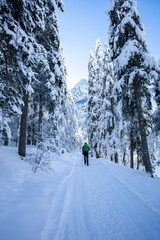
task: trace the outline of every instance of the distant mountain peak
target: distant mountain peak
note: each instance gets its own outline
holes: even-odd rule
[[[78,123],[79,127],[82,127],[84,125],[86,112],[86,106],[88,99],[88,81],[85,79],[81,79],[71,90],[72,96],[75,103],[76,109],[77,109],[77,113]]]
[[[76,85],[80,84],[84,84],[88,85],[88,81],[84,78],[82,78]]]
[[[81,79],[71,90],[71,91],[73,98],[74,102],[77,103],[75,102],[82,100],[80,99],[88,98],[88,81],[85,79]]]

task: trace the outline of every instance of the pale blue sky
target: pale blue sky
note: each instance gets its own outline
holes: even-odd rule
[[[96,39],[99,38],[103,44],[108,41],[108,36],[109,18],[106,13],[109,8],[109,4],[110,0],[64,0],[65,8],[65,12],[63,13],[57,11],[58,22],[60,34],[60,37],[62,44],[65,47],[64,52],[66,59],[66,64],[68,73],[67,82],[69,88],[73,87],[81,78],[88,78],[88,66],[89,54],[90,50],[94,50],[95,48]],[[146,40],[148,48],[152,56],[154,56],[157,61],[160,57],[160,0],[137,0],[137,8],[140,14],[141,20],[144,25],[146,34]]]

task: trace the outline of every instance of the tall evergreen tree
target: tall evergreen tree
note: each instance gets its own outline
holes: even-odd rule
[[[1,63],[0,87],[1,85],[0,95],[2,96],[0,104],[0,120],[3,124],[0,129],[0,137],[5,136],[8,131],[8,138],[11,133],[7,130],[9,125],[9,113],[18,113],[19,118],[21,117],[20,137],[19,146],[19,154],[25,157],[26,151],[26,137],[29,144],[34,144],[44,142],[50,139],[53,144],[53,148],[65,146],[68,151],[69,147],[65,144],[73,139],[70,149],[75,147],[76,143],[76,120],[74,114],[74,107],[66,86],[65,69],[60,51],[60,45],[59,34],[55,10],[58,6],[63,12],[63,2],[60,0],[40,0],[36,1],[22,0],[15,1],[9,0],[0,3],[2,7],[0,14],[0,37],[2,41],[3,47],[0,47],[0,59]],[[27,129],[28,110],[29,108],[29,123]],[[63,118],[62,125],[59,123]],[[60,128],[63,124],[64,129]]]
[[[102,80],[102,84],[101,99],[102,105],[100,111],[101,111],[100,120],[100,128],[101,148],[101,155],[104,157],[110,156],[112,159],[113,151],[114,153],[113,143],[111,143],[112,135],[113,130],[115,126],[115,121],[114,104],[113,89],[115,81],[113,68],[113,64],[110,59],[110,51],[109,46],[106,42],[104,49],[104,54],[102,66],[102,74],[101,76]]]
[[[146,171],[152,173],[152,169],[147,141],[147,133],[150,122],[148,120],[151,113],[151,96],[150,87],[152,75],[152,71],[154,71],[154,63],[149,55],[145,41],[145,35],[143,26],[140,20],[139,14],[136,7],[136,3],[130,0],[126,1],[120,0],[111,0],[111,5],[109,13],[110,19],[110,39],[109,41],[111,49],[111,59],[114,61],[116,78],[118,80],[116,85],[118,94],[118,100],[121,104],[122,115],[128,127],[128,134],[130,137],[131,163],[133,160],[133,153],[135,142],[140,134],[140,145],[139,145]]]
[[[62,82],[60,100],[60,109],[59,107],[60,114],[58,114],[58,118],[57,125],[58,123],[57,139],[58,145],[60,148],[64,148],[68,151],[71,151],[76,149],[78,144],[77,139],[78,126],[75,111],[75,106],[69,90],[66,84],[67,69],[65,64],[64,49],[60,44],[60,47],[59,49],[61,64]]]
[[[94,138],[95,145],[94,143],[94,148],[96,155],[96,156],[98,159],[101,155],[101,150],[100,133],[100,123],[101,107],[103,103],[102,102],[102,93],[103,89],[102,76],[102,68],[103,54],[103,50],[102,45],[100,39],[97,39],[96,44],[95,50],[96,68],[95,85],[96,92],[96,96],[94,108],[94,112],[96,112],[96,117],[95,121],[96,125],[96,131],[94,132],[95,140]]]
[[[28,57],[29,55],[31,44],[22,28],[23,22],[23,14],[24,4],[21,0],[14,2],[9,0],[0,3],[1,7],[0,18],[0,37],[2,41],[1,50],[0,48],[1,56],[1,74],[0,78],[1,78],[2,89],[1,89],[3,97],[2,104],[2,108],[3,116],[8,118],[14,114],[21,114],[21,109],[22,103],[25,97],[24,97],[26,90],[29,86],[31,79],[32,72],[29,63],[30,61]],[[24,108],[24,104],[22,108]]]
[[[88,138],[89,144],[91,148],[91,154],[92,156],[96,154],[94,154],[95,139],[94,134],[95,136],[96,128],[96,112],[94,112],[94,107],[96,103],[96,82],[96,63],[94,55],[92,51],[90,51],[90,56],[88,66],[88,107],[87,124],[87,128]]]

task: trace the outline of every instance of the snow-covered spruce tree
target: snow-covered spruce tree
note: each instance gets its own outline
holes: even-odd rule
[[[17,63],[18,67],[16,65],[16,74],[17,78],[13,90],[19,90],[14,95],[13,101],[21,107],[14,108],[22,111],[19,150],[20,155],[25,156],[26,152],[26,133],[28,142],[34,144],[48,139],[48,133],[50,133],[49,138],[54,140],[51,144],[54,142],[53,147],[57,147],[61,144],[57,139],[59,135],[63,130],[58,127],[58,118],[63,115],[64,120],[70,127],[70,131],[72,127],[75,134],[76,128],[73,122],[75,121],[73,111],[71,111],[72,105],[66,86],[64,74],[59,49],[59,35],[55,10],[57,5],[63,12],[63,5],[62,1],[55,1],[51,0],[41,1],[23,1],[7,1],[8,5],[5,3],[6,12],[2,11],[7,20],[2,22],[5,26],[2,30],[6,30],[7,40],[11,46],[15,53],[11,53],[13,61],[13,65]],[[2,51],[4,71],[6,70],[8,65],[8,61],[5,61],[5,55]],[[6,103],[5,99],[7,95],[7,91],[3,94],[4,91],[0,91],[3,98],[2,103]],[[29,118],[28,135],[26,131],[27,127],[28,103],[29,102]],[[2,90],[4,90],[4,82],[6,81],[2,81]],[[9,87],[14,85],[10,84],[5,84]],[[16,100],[20,94],[20,101]],[[6,23],[8,19],[7,25],[10,27],[6,28]],[[65,146],[65,138],[62,146]],[[71,133],[70,138],[74,137]],[[20,13],[16,14],[17,10]],[[60,116],[59,112],[63,113]],[[17,80],[20,80],[20,84]],[[66,133],[66,139],[68,136]],[[12,18],[10,21],[9,17]]]
[[[160,132],[160,60],[158,60],[158,67],[159,69],[157,69],[157,77],[155,83],[155,99],[157,104],[157,108],[153,115],[154,126],[154,130],[157,135]]]
[[[95,105],[93,106],[93,110],[96,114],[96,133],[95,131],[93,142],[94,140],[94,150],[96,154],[96,156],[98,159],[101,155],[101,149],[100,132],[100,120],[102,101],[102,92],[103,88],[102,79],[102,68],[103,54],[103,50],[102,45],[100,39],[97,39],[96,44],[95,50],[96,68],[95,85],[96,94],[95,99]]]
[[[92,157],[95,155],[94,148],[95,144],[94,139],[95,139],[96,127],[96,112],[94,112],[94,107],[96,103],[95,104],[96,92],[95,84],[96,74],[96,63],[94,55],[92,51],[90,51],[90,56],[88,66],[88,108],[87,121],[87,125],[88,141],[91,149],[91,153]]]
[[[31,83],[34,87],[33,80],[37,78],[34,76],[38,74],[37,67],[38,64],[37,59],[37,53],[41,55],[41,51],[42,47],[39,44],[34,33],[35,29],[37,30],[37,26],[42,27],[44,23],[43,21],[43,11],[39,11],[42,10],[43,2],[38,0],[35,5],[35,1],[26,1],[22,0],[17,2],[10,1],[10,8],[13,15],[15,15],[15,19],[20,27],[19,34],[18,39],[19,37],[19,44],[18,49],[20,53],[18,55],[19,60],[19,64],[24,76],[21,77],[22,81],[22,87],[23,91],[22,94],[22,98],[23,102],[21,110],[22,111],[20,125],[19,147],[18,151],[21,156],[26,156],[26,146],[27,128],[28,108],[29,100],[30,96],[29,95],[33,93],[33,88],[32,90]],[[18,10],[20,6],[21,10],[21,14],[15,14]],[[34,5],[34,11],[32,11]]]
[[[39,1],[31,5],[31,12],[36,22],[34,30],[34,35],[36,40],[38,44],[37,59],[37,64],[34,70],[37,72],[37,80],[33,86],[34,90],[34,101],[38,102],[39,113],[38,122],[38,140],[40,144],[45,137],[43,134],[43,116],[47,110],[47,114],[54,114],[55,107],[58,105],[59,96],[60,92],[61,78],[60,80],[61,75],[60,68],[59,45],[59,35],[56,16],[55,12],[56,4],[63,10],[62,2],[58,1]]]
[[[67,69],[66,69],[64,53],[64,48],[60,45],[59,51],[60,55],[61,63],[61,68],[60,68],[62,76],[62,82],[60,100],[59,110],[59,114],[57,114],[58,118],[57,123],[57,143],[58,143],[57,147],[60,148],[65,149],[68,151],[72,151],[76,149],[77,147],[77,137],[78,127],[77,120],[75,112],[75,106],[69,90],[66,84]]]
[[[155,100],[157,105],[156,109],[153,114],[152,119],[153,117],[153,129],[152,133],[149,138],[149,144],[152,160],[154,167],[155,167],[160,164],[159,160],[160,150],[160,130],[160,60],[158,60],[157,69],[157,74],[155,74],[155,83],[154,87],[155,93]]]
[[[11,21],[10,28],[12,28],[14,24],[14,22],[12,25],[13,19],[10,13],[9,13],[7,5],[2,2],[0,2],[0,43],[1,41],[0,48],[0,104],[1,120],[0,131],[1,139],[1,143],[7,145],[9,141],[10,137],[10,130],[9,125],[11,113],[12,106],[16,103],[18,102],[16,98],[14,99],[15,96],[18,96],[16,89],[16,82],[17,80],[15,72],[16,66],[17,61],[16,61],[15,57],[17,50],[9,44],[11,40],[11,36],[7,35],[6,30],[7,29],[9,28],[7,23]],[[10,85],[9,82],[12,78],[12,82]],[[8,97],[7,95],[8,92]]]
[[[110,38],[109,42],[111,50],[111,58],[114,63],[117,82],[116,86],[118,94],[118,100],[121,104],[122,115],[128,127],[128,135],[130,136],[130,140],[131,162],[133,162],[133,152],[137,143],[137,139],[140,135],[140,144],[138,145],[146,171],[152,173],[152,169],[147,141],[147,135],[148,127],[150,124],[149,118],[151,113],[151,94],[150,89],[151,79],[153,75],[151,71],[154,71],[154,63],[148,53],[145,41],[145,35],[143,26],[140,20],[139,14],[137,10],[136,3],[130,0],[126,1],[122,0],[110,0],[111,4],[109,13],[110,19]]]
[[[106,42],[104,49],[104,54],[102,65],[102,72],[101,76],[102,80],[101,103],[102,101],[100,120],[99,124],[100,128],[100,132],[101,150],[101,154],[103,157],[107,157],[107,154],[113,161],[113,157],[115,150],[114,144],[115,146],[115,144],[113,140],[113,132],[115,125],[114,100],[113,93],[113,89],[115,81],[113,68],[113,64],[110,59],[110,51],[109,46]]]
[[[21,106],[23,109],[25,104],[22,105],[22,99],[26,98],[27,94],[24,94],[29,87],[30,82],[31,78],[31,70],[29,64],[29,57],[28,59],[31,44],[28,40],[28,38],[26,42],[26,35],[22,28],[23,18],[23,1],[21,0],[15,2],[7,0],[9,1],[2,1],[0,4],[1,8],[0,15],[0,27],[1,49],[0,47],[1,67],[1,93],[3,97],[1,104],[2,108],[2,116],[6,119],[11,116],[15,114],[21,115]]]
[[[15,73],[17,79],[14,82],[14,75],[13,80],[9,82],[11,78],[10,76],[7,77],[8,81],[5,86],[12,89],[11,94],[13,90],[14,95],[13,99],[15,102],[11,109],[13,109],[20,114],[20,110],[22,112],[21,117],[20,133],[19,148],[19,154],[25,157],[26,151],[26,143],[27,121],[28,104],[29,92],[31,92],[32,94],[31,81],[33,86],[33,75],[38,75],[39,73],[38,69],[40,61],[38,57],[46,63],[46,59],[44,58],[45,50],[42,46],[38,43],[36,34],[34,34],[34,31],[44,27],[43,17],[44,17],[43,5],[44,5],[43,1],[35,1],[26,1],[21,0],[17,1],[9,1],[5,2],[3,6],[2,23],[2,28],[6,35],[9,42],[7,46],[8,52],[7,61],[6,59],[7,65],[10,58],[13,62],[13,66],[9,68],[11,73]],[[6,91],[6,95],[8,98],[9,93]],[[38,80],[36,78],[36,83]],[[10,53],[11,59],[9,56]],[[6,105],[6,99],[5,102]]]
[[[49,150],[50,149],[64,148],[68,151],[69,150],[75,149],[76,141],[76,120],[74,114],[74,107],[70,98],[68,90],[66,84],[66,71],[65,62],[63,54],[63,47],[60,47],[59,34],[55,12],[56,4],[63,12],[63,5],[61,1],[46,1],[43,9],[44,15],[43,17],[44,21],[44,25],[42,25],[42,28],[35,32],[37,41],[42,47],[41,55],[39,56],[38,71],[38,76],[37,74],[38,81],[33,88],[34,88],[34,95],[35,101],[38,101],[39,107],[39,125],[38,129],[39,135],[39,144],[48,145]]]

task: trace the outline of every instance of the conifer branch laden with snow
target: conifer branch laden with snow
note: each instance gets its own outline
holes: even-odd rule
[[[141,23],[139,13],[138,14],[136,3],[131,1],[111,0],[109,13],[110,21],[109,46],[105,45],[104,53],[102,53],[102,46],[99,39],[96,43],[95,58],[91,51],[88,68],[89,80],[88,120],[88,138],[92,149],[92,155],[98,157],[108,157],[118,163],[118,158],[125,166],[130,162],[130,167],[139,169],[141,163],[144,165],[147,172],[153,173],[151,161],[154,158],[152,150],[148,146],[149,136],[153,127],[151,116],[153,111],[152,106],[153,92],[151,88],[155,82],[155,88],[157,105],[159,106],[159,70],[155,61],[150,55],[147,49],[143,24]],[[155,124],[155,129],[159,129],[159,110],[157,109],[153,116]],[[137,162],[135,165],[135,154],[137,157]]]
[[[2,44],[0,48],[1,72],[0,70],[1,86],[0,96],[2,100],[0,107],[0,121],[3,123],[1,127],[0,134],[2,140],[2,144],[8,143],[10,139],[14,140],[10,133],[13,133],[12,121],[18,118],[18,124],[21,118],[21,128],[19,123],[16,130],[18,134],[20,128],[19,155],[26,156],[26,143],[41,146],[41,144],[47,144],[47,148],[51,150],[65,148],[70,151],[77,146],[77,138],[76,134],[77,128],[74,110],[74,106],[67,88],[66,81],[66,69],[64,59],[60,45],[59,34],[55,10],[58,6],[63,12],[64,8],[62,0],[38,1],[25,1],[21,0],[13,2],[5,1],[1,2],[0,19],[0,37]],[[11,118],[11,122],[4,120]]]
[[[89,86],[88,91],[88,110],[87,125],[88,125],[87,129],[88,135],[88,139],[91,149],[91,155],[94,156],[99,157],[99,147],[98,143],[99,143],[97,139],[98,139],[98,128],[99,114],[98,112],[100,104],[99,92],[98,91],[101,78],[100,77],[101,65],[101,61],[99,61],[99,65],[97,68],[97,60],[94,56],[93,52],[91,50],[90,55],[90,57],[88,67],[88,82]],[[98,48],[100,49],[100,53],[101,51],[102,47],[99,40],[98,41]],[[96,47],[97,53],[97,58],[98,56],[98,50]]]
[[[101,156],[105,157],[109,156],[111,160],[115,159],[116,154],[116,150],[114,150],[118,148],[117,144],[115,147],[115,145],[117,141],[118,140],[114,139],[116,135],[115,133],[116,127],[116,120],[115,107],[116,99],[114,99],[114,94],[113,89],[115,82],[114,72],[113,67],[113,63],[111,62],[110,55],[110,49],[108,44],[106,42],[104,49],[104,54],[102,66],[102,73],[101,77],[102,79],[102,83],[101,90],[102,88],[101,95],[101,103],[102,101],[101,108],[100,123],[99,123],[101,142]]]
[[[151,94],[150,87],[155,69],[156,69],[154,60],[150,56],[147,49],[145,39],[145,34],[143,26],[140,20],[139,14],[137,10],[136,3],[129,0],[127,1],[115,0],[117,1],[111,1],[111,5],[109,13],[110,19],[110,39],[109,41],[111,49],[111,58],[114,63],[115,68],[114,68],[117,80],[115,87],[118,93],[118,101],[121,102],[121,107],[122,115],[127,125],[128,132],[126,134],[130,137],[131,161],[133,164],[133,152],[136,150],[140,151],[144,165],[146,170],[152,174],[152,168],[148,149],[147,136],[151,122],[150,118],[152,109],[151,100]]]

